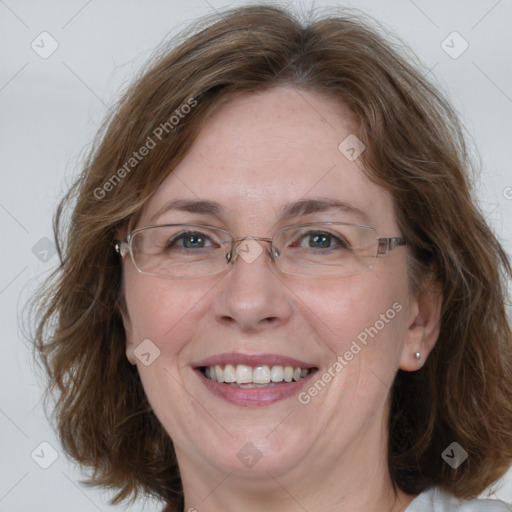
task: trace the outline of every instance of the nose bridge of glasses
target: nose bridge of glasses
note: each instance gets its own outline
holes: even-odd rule
[[[226,255],[226,259],[228,263],[230,262],[234,263],[238,257],[241,244],[245,241],[250,240],[257,242],[261,241],[270,243],[272,248],[273,239],[266,237],[247,236],[245,237],[238,237],[232,239],[232,244],[231,251]],[[272,251],[270,251],[271,258],[273,256]]]

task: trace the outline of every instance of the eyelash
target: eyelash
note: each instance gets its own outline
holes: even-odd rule
[[[333,240],[338,241],[338,247],[345,248],[349,248],[350,244],[345,240],[336,235],[327,231],[312,230],[302,234],[300,238],[302,240],[307,237],[323,235],[329,237]],[[328,247],[327,249],[332,249],[332,247]]]
[[[207,240],[212,240],[208,236],[203,233],[196,231],[189,231],[187,232],[179,233],[170,240],[166,242],[164,249],[169,249],[172,247],[176,246],[177,241],[182,240],[186,238],[195,236]],[[188,249],[185,247],[181,247],[179,248]]]

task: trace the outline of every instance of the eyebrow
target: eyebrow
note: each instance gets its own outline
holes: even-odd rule
[[[278,219],[278,223],[290,218],[308,214],[326,212],[330,210],[336,210],[351,214],[356,216],[368,224],[369,220],[368,215],[354,206],[342,201],[330,198],[311,198],[309,199],[302,199],[287,204],[282,207]],[[175,210],[205,215],[215,216],[221,218],[225,212],[221,204],[215,201],[209,200],[183,199],[175,199],[165,204],[151,217],[150,221],[153,222],[159,217],[168,211]]]

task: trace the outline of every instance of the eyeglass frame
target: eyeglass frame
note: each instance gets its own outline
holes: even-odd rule
[[[338,277],[347,277],[370,270],[375,266],[378,257],[385,254],[398,247],[407,245],[407,237],[379,237],[376,229],[371,226],[341,222],[327,221],[329,222],[314,222],[292,225],[281,228],[274,232],[271,238],[250,236],[242,237],[234,237],[227,230],[215,226],[192,223],[175,223],[145,226],[136,229],[127,234],[125,240],[118,240],[114,241],[114,251],[123,258],[129,253],[133,264],[136,270],[141,274],[168,279],[186,279],[208,277],[221,274],[228,269],[230,264],[234,264],[239,254],[237,250],[234,257],[235,244],[238,242],[237,247],[245,240],[250,240],[270,242],[271,246],[269,253],[278,270],[283,274],[314,278],[315,276],[298,274],[282,271],[279,266],[276,259],[280,256],[276,254],[277,249],[273,243],[275,236],[282,231],[289,229],[309,226],[336,225],[344,225],[369,229],[373,230],[377,236],[377,252],[373,265],[353,274],[343,275]],[[172,226],[181,226],[205,228],[223,232],[231,239],[231,247],[229,251],[226,255],[226,267],[222,270],[211,274],[195,276],[168,276],[144,271],[139,269],[135,261],[133,253],[132,244],[133,236],[137,233],[146,230],[161,227],[169,227]],[[316,278],[329,278],[329,276],[319,276]]]

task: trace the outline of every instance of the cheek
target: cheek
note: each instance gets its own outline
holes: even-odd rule
[[[398,358],[406,328],[406,304],[409,296],[406,271],[385,276],[376,272],[369,272],[325,283],[319,280],[310,282],[294,290],[300,299],[303,316],[308,318],[308,323],[315,326],[319,337],[332,354],[341,355],[351,351],[353,355],[347,354],[347,358],[358,357],[377,359],[385,355],[387,360]]]
[[[322,342],[324,353],[328,355],[323,370],[299,398],[302,404],[312,403],[318,420],[325,422],[332,436],[337,436],[340,422],[347,425],[347,429],[358,429],[374,420],[382,412],[398,368],[407,326],[408,283],[406,272],[397,271],[391,276],[370,272],[338,280],[335,286],[333,281],[322,286],[318,281],[302,288],[298,293],[304,306],[303,317],[308,316],[308,325],[315,326],[317,336]],[[320,401],[314,398],[321,395]]]
[[[140,274],[128,268],[125,273],[125,294],[130,326],[131,338],[127,341],[134,347],[144,339],[151,339],[162,351],[170,353],[178,351],[191,335],[199,317],[204,315],[208,300],[214,290],[217,281],[205,279],[200,280],[168,280]],[[169,338],[173,340],[172,344],[168,343]]]
[[[167,408],[161,406],[172,402],[174,408],[183,401],[182,393],[181,378],[175,378],[181,374],[180,362],[188,358],[182,356],[189,350],[190,340],[194,337],[197,327],[197,317],[208,293],[213,288],[213,283],[195,283],[184,281],[172,281],[139,274],[128,268],[125,272],[125,294],[129,320],[129,336],[127,340],[128,351],[135,354],[133,361],[137,366],[140,378],[149,401],[158,417]],[[170,428],[175,421],[173,416],[165,417],[165,425]],[[144,354],[149,354],[144,360]]]
[[[135,279],[126,278],[126,302],[131,326],[132,338],[131,342],[136,344],[140,339],[149,338],[156,341],[161,338],[166,329],[172,328],[173,320],[174,317],[179,318],[180,313],[179,306],[179,302],[172,299],[172,295],[164,292],[156,283],[151,283],[152,278],[144,276],[140,277],[136,275]]]

